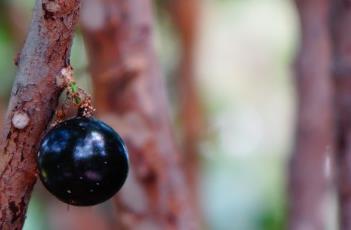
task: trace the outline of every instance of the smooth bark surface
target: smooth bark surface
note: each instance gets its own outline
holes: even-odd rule
[[[339,206],[339,215],[340,229],[344,230],[351,229],[351,53],[350,49],[351,43],[351,10],[349,1],[341,0],[333,0],[331,23],[331,31],[333,38],[333,48],[334,54],[333,71],[335,86],[335,95],[337,135],[336,134],[337,146],[337,151],[336,158],[338,169]]]
[[[325,167],[326,161],[333,149],[332,102],[332,87],[330,73],[330,44],[328,27],[329,13],[329,0],[296,0],[297,9],[299,13],[302,37],[300,46],[296,61],[295,78],[298,100],[296,140],[292,157],[290,164],[289,196],[289,229],[315,229],[321,230],[326,228],[325,202],[327,187],[330,182],[326,174]]]
[[[75,25],[78,17],[79,5],[79,0],[56,1],[44,0],[37,0],[33,15],[32,23],[24,46],[18,60],[18,68],[4,125],[0,139],[0,229],[21,229],[25,218],[25,213],[33,186],[36,180],[36,168],[35,157],[37,153],[38,143],[52,116],[61,90],[56,84],[56,76],[60,74],[61,69],[69,65],[70,48]],[[15,114],[23,114],[29,118],[28,124],[23,128],[19,129],[15,127],[12,121]]]
[[[178,162],[178,152],[171,131],[166,102],[165,88],[160,75],[160,71],[153,46],[153,18],[150,0],[87,0],[83,6],[82,15],[82,22],[84,26],[85,36],[90,62],[90,69],[93,77],[94,95],[99,116],[119,131],[125,140],[130,153],[131,171],[125,186],[116,198],[120,228],[128,229],[196,229],[196,223],[188,197],[185,181]],[[91,17],[95,18],[94,22]]]

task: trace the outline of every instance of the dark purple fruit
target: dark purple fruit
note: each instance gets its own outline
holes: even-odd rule
[[[110,127],[101,121],[90,118],[77,117],[63,122],[54,127],[47,133],[41,142],[37,160],[40,178],[46,188],[55,196],[62,201],[71,205],[84,206],[94,205],[103,202],[112,197],[115,193],[119,191],[126,179],[128,172],[128,155],[126,147],[119,135]]]

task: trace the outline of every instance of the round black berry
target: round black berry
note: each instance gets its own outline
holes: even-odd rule
[[[126,147],[119,135],[110,127],[101,121],[91,118],[77,117],[63,122],[51,129],[45,136],[41,142],[37,160],[40,178],[46,188],[55,196],[62,201],[71,205],[84,206],[94,205],[107,200],[120,190],[126,179],[128,172],[128,155]]]

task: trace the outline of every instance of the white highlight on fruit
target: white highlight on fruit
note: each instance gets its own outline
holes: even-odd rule
[[[12,118],[12,123],[15,128],[20,129],[24,129],[29,123],[30,119],[26,112],[16,112],[15,113]]]
[[[67,190],[67,193],[70,194],[71,194],[71,190]]]

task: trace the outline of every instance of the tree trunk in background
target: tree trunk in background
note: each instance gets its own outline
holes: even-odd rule
[[[3,126],[3,122],[4,116],[5,111],[3,103],[2,98],[0,98],[0,130],[1,130]]]
[[[71,206],[67,210],[67,204],[55,202],[55,205],[53,202],[49,202],[50,204],[48,210],[48,221],[50,226],[49,230],[116,230],[120,229],[113,223],[107,221],[106,214],[100,210],[99,206],[89,207],[77,207]]]
[[[58,97],[62,89],[56,85],[56,76],[60,74],[61,69],[69,65],[70,50],[74,29],[78,16],[79,0],[60,1],[44,0],[37,0],[32,22],[24,47],[18,61],[18,69],[9,105],[5,123],[0,136],[0,230],[15,229],[21,229],[23,224],[28,203],[33,186],[36,180],[36,158],[38,143],[54,112]],[[27,124],[21,127],[18,123],[11,122],[14,116],[20,116],[29,118]]]
[[[326,222],[325,207],[325,201],[327,188],[330,182],[326,171],[325,164],[333,149],[332,101],[332,87],[330,73],[330,46],[328,26],[329,14],[329,0],[295,0],[297,7],[300,19],[302,38],[296,61],[295,79],[298,96],[298,105],[296,139],[294,150],[290,164],[289,196],[289,229],[316,229],[320,230],[325,229]]]
[[[338,176],[340,220],[340,229],[344,230],[351,229],[351,52],[350,48],[351,44],[351,13],[350,2],[345,0],[335,0],[333,3],[331,21],[331,31],[333,36],[334,54],[333,72],[336,92],[335,94],[337,133],[336,137],[337,141],[337,152],[336,157],[338,168]]]
[[[193,216],[192,208],[187,194],[188,190],[178,162],[179,155],[172,134],[168,114],[165,89],[160,73],[153,46],[153,20],[151,0],[85,0],[82,12],[82,21],[90,62],[90,70],[93,77],[94,95],[99,116],[121,133],[129,149],[131,164],[131,171],[125,186],[116,198],[120,228],[125,229],[196,229],[197,222]]]
[[[182,125],[182,131],[181,133],[184,152],[182,158],[185,169],[186,176],[191,194],[191,200],[197,212],[198,219],[202,219],[201,209],[199,195],[199,180],[201,159],[199,149],[200,142],[206,132],[204,112],[201,106],[201,102],[199,92],[196,81],[195,72],[194,57],[197,41],[197,37],[199,26],[199,20],[201,4],[198,0],[170,0],[168,9],[171,15],[180,39],[181,54],[179,66],[176,79],[178,83],[177,88],[177,96],[179,99],[180,121]]]
[[[15,41],[16,48],[20,48],[25,38],[26,34],[30,21],[26,11],[16,6],[16,4],[12,1],[0,1],[0,20],[5,23],[5,25],[9,28],[9,32],[11,36]]]

